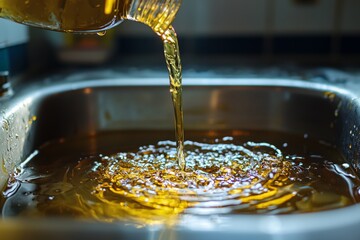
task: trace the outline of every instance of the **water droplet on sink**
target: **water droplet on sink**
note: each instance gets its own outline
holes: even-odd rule
[[[98,34],[96,35],[101,36],[105,36],[106,35],[106,31],[101,31],[96,33]]]
[[[10,128],[10,124],[8,120],[6,119],[4,119],[2,123],[2,128],[3,130],[8,131]]]

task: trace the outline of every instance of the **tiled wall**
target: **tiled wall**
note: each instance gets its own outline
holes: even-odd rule
[[[0,71],[9,71],[14,74],[21,72],[26,68],[27,64],[27,43],[29,39],[28,31],[28,27],[5,20],[0,19]]]
[[[341,21],[341,29],[343,33],[360,33],[360,1],[358,0],[344,0],[344,4],[343,9]]]
[[[28,41],[28,27],[27,27],[23,25],[14,23],[7,20],[0,19],[0,30],[1,28],[0,37],[0,48],[22,44]]]
[[[219,35],[248,34],[261,33],[265,30],[266,4],[267,6],[266,0],[216,0],[184,0],[183,5],[176,20],[175,25],[179,34],[200,35]]]
[[[347,59],[350,54],[360,58],[360,0],[183,0],[183,4],[174,24],[180,38],[182,54],[195,55],[224,54],[277,56],[300,55],[321,55],[324,59],[335,56],[340,56]],[[144,54],[149,53],[154,54],[162,52],[161,45],[149,28],[137,23],[126,22],[116,28],[117,34],[116,42],[121,56],[125,54]],[[26,28],[0,20],[0,28],[4,29],[8,28],[12,31],[5,31],[6,35],[0,33],[0,49],[7,45],[13,45],[27,40]],[[43,46],[44,39],[58,47],[65,41],[63,35],[38,30],[32,31],[31,46]],[[40,59],[48,59],[42,55],[54,56],[45,51],[38,51],[37,47],[32,47],[31,56]],[[15,56],[20,54],[10,54]]]
[[[360,0],[183,0],[183,4],[177,17],[174,24],[179,34],[186,35],[237,35],[260,34],[266,33],[270,31],[276,34],[323,34],[330,33],[338,28],[345,33],[360,33]],[[132,24],[126,24],[131,26],[124,29],[120,27],[122,33],[141,35],[147,34],[147,31],[142,27]]]
[[[273,2],[274,6],[274,23],[273,27],[275,33],[292,33],[328,33],[332,31],[334,24],[336,0],[317,0],[312,3],[302,4],[297,1],[291,0],[277,0]]]
[[[328,55],[355,54],[360,55],[360,0],[183,0],[183,5],[174,23],[175,28],[183,42],[182,46],[183,52],[202,53],[267,54],[322,54]],[[117,29],[120,43],[126,46],[123,50],[127,51],[131,50],[132,43],[140,38],[152,37],[150,30],[144,26],[133,23],[125,23]]]

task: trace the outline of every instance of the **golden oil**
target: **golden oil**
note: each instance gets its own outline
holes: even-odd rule
[[[171,131],[122,131],[95,136],[64,139],[44,145],[13,174],[3,192],[2,211],[4,217],[16,216],[37,217],[68,217],[82,219],[95,219],[101,221],[123,221],[141,224],[154,224],[176,219],[186,214],[280,214],[314,212],[343,207],[359,202],[359,179],[351,165],[347,164],[336,149],[315,139],[294,135],[272,132],[258,132],[252,131],[236,136],[233,131],[191,131],[186,134],[193,141],[185,141],[187,167],[185,171],[181,170],[177,162],[176,142],[162,140],[172,136]]]
[[[152,28],[163,39],[165,56],[169,72],[172,97],[175,111],[176,142],[160,140],[170,139],[171,133],[158,131],[124,132],[88,137],[79,137],[46,144],[33,154],[33,158],[21,165],[10,178],[8,184],[3,192],[2,211],[4,217],[13,216],[46,217],[50,216],[71,217],[104,221],[133,221],[139,223],[157,223],[186,214],[231,214],[247,213],[278,214],[311,212],[343,207],[359,202],[359,179],[354,170],[334,148],[324,145],[317,141],[287,134],[256,132],[249,132],[245,139],[230,132],[189,132],[187,136],[194,141],[184,141],[182,102],[182,83],[180,53],[176,34],[171,24],[180,5],[180,0],[0,0],[0,16],[22,23],[58,31],[73,32],[96,32],[102,35],[105,30],[115,26],[126,19],[142,22]]]
[[[164,52],[167,65],[169,73],[170,83],[170,92],[171,92],[174,109],[175,123],[175,128],[177,144],[177,155],[178,163],[181,169],[184,170],[186,166],[186,163],[184,153],[184,128],[183,119],[182,96],[182,69],[178,39],[175,30],[171,27],[161,36],[164,44]]]
[[[172,22],[181,4],[181,0],[0,0],[0,17],[5,18],[21,23],[34,26],[58,31],[73,32],[101,32],[118,24],[127,19],[144,23],[149,26],[157,33],[161,35],[166,31]]]
[[[185,167],[185,163],[183,149],[184,136],[182,104],[182,71],[178,41],[176,33],[171,24],[181,4],[181,0],[0,0],[0,17],[7,18],[20,23],[58,31],[71,32],[96,32],[100,37],[106,34],[105,30],[113,27],[125,20],[130,20],[140,22],[145,24],[152,28],[154,32],[163,39],[165,56],[169,72],[170,86],[174,108],[176,133],[176,137],[178,145],[178,160],[183,170]]]

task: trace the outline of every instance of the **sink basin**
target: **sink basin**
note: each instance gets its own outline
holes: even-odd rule
[[[114,130],[149,129],[173,130],[173,115],[168,88],[168,80],[164,79],[109,78],[105,79],[85,79],[70,81],[48,81],[38,82],[16,89],[12,97],[0,100],[0,122],[2,126],[0,130],[0,185],[3,186],[14,167],[27,159],[32,152],[48,141],[80,134],[87,135]],[[306,81],[279,79],[233,79],[189,79],[185,81],[184,96],[185,128],[195,130],[219,130],[238,129],[267,130],[310,135],[331,144],[336,145],[348,162],[359,172],[360,168],[360,106],[359,93],[351,89]],[[139,228],[118,223],[103,223],[58,219],[47,219],[29,220],[25,218],[4,218],[0,224],[0,233],[7,239],[20,239],[24,238],[47,239],[50,235],[57,239],[76,239],[80,238],[95,239],[166,239],[170,236],[174,239],[305,239],[360,239],[360,204],[344,208],[316,213],[268,216],[270,215],[230,215],[205,217],[195,216],[184,216],[176,226],[170,227],[156,225]]]

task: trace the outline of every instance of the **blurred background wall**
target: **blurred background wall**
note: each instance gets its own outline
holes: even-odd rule
[[[190,41],[182,47],[183,51],[206,53],[253,54],[360,54],[360,0],[221,0],[183,0],[183,5],[174,24],[181,39]],[[118,28],[118,36],[126,38],[145,37],[149,35],[148,30],[130,23],[128,27]],[[193,41],[195,45],[189,44]]]
[[[237,58],[252,58],[258,60],[273,61],[277,59],[299,59],[315,63],[360,63],[360,0],[183,0],[183,5],[174,24],[180,39],[182,55],[207,59],[209,55],[222,55]],[[83,55],[74,50],[74,37],[67,34],[57,33],[31,28],[28,36],[27,29],[11,22],[11,28],[5,20],[0,20],[0,50],[8,46],[14,50],[14,45],[22,48],[9,55],[30,59],[31,63],[42,67],[52,63],[67,62],[71,63],[72,58],[76,58],[76,62],[81,63],[82,59],[87,60],[94,58],[92,63],[104,62],[112,56],[119,59],[139,55],[161,60],[162,48],[161,43],[147,27],[140,24],[128,22],[124,23],[109,33],[106,39],[97,36],[93,36],[85,42],[93,47],[95,42],[99,41],[98,47],[105,50],[91,53]]]
[[[13,23],[9,21],[0,19],[0,71],[7,71],[18,72],[22,71],[27,68],[28,56],[28,42],[29,40],[28,27],[18,24]]]

